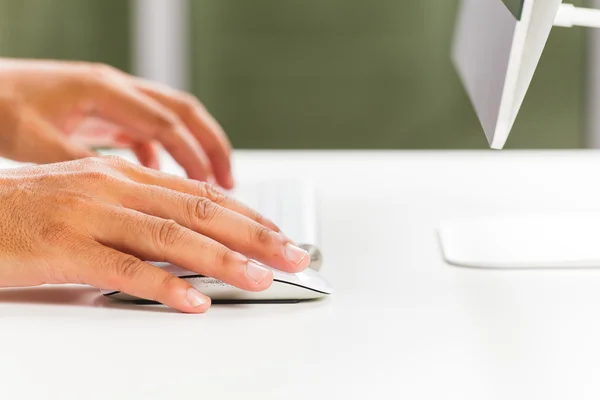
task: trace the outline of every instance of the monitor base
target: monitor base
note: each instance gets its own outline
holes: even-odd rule
[[[600,214],[553,214],[541,215],[515,215],[488,217],[449,219],[442,222],[439,231],[439,236],[444,257],[448,263],[458,266],[482,268],[600,268]]]

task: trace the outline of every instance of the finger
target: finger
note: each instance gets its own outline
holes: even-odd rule
[[[94,145],[101,147],[130,148],[138,159],[141,164],[146,167],[159,170],[160,168],[158,143],[151,141],[136,141],[131,133],[124,131],[119,127],[111,123],[107,123],[101,120],[89,121],[81,125],[80,129],[73,132],[70,136],[71,140],[90,146]]]
[[[173,221],[150,216],[134,211],[121,208],[111,210],[110,214],[97,223],[96,240],[106,245],[137,256],[145,260],[168,262],[191,271],[197,272],[203,275],[213,277],[245,290],[252,291],[261,291],[267,289],[273,282],[273,273],[242,255],[231,250],[219,243],[179,225]]]
[[[97,117],[103,118],[122,127],[136,137],[134,138],[141,142],[155,140],[161,143],[165,148],[182,167],[190,178],[205,181],[213,175],[208,158],[199,143],[174,113],[150,98],[124,85],[119,85],[107,79],[98,81],[93,87],[92,94],[96,102],[96,107],[94,111]]]
[[[210,298],[200,293],[185,281],[142,261],[135,257],[101,245],[97,243],[90,243],[82,253],[86,256],[76,261],[77,267],[82,270],[78,273],[85,283],[101,289],[112,289],[126,293],[133,296],[161,303],[178,310],[189,313],[203,313],[211,306]]]
[[[154,143],[150,142],[132,143],[132,150],[138,159],[141,165],[156,170],[160,170],[160,166],[159,155],[158,150]]]
[[[227,189],[232,189],[234,185],[231,164],[231,145],[222,128],[218,123],[198,100],[192,96],[158,84],[135,78],[135,86],[142,92],[176,113],[203,147],[211,163],[218,184]]]
[[[15,153],[20,160],[34,161],[38,163],[50,163],[74,160],[93,156],[97,155],[94,152],[84,147],[76,145],[65,135],[49,122],[34,112],[25,111],[20,124],[15,140]]]
[[[68,135],[71,140],[81,145],[89,148],[98,147],[111,147],[120,146],[123,139],[128,139],[126,143],[130,143],[132,139],[122,129],[122,128],[112,123],[93,117],[88,117],[78,125],[75,129],[71,130]]]
[[[239,213],[264,226],[276,232],[281,232],[280,228],[270,220],[246,205],[232,197],[227,195],[212,185],[206,183],[179,177],[161,172],[140,167],[131,163],[122,162],[116,167],[129,178],[138,183],[166,188],[198,197],[206,198],[223,207]]]
[[[276,232],[232,210],[222,207],[206,198],[193,196],[155,186],[136,184],[124,189],[128,194],[120,196],[120,201],[123,206],[150,215],[173,220],[179,224],[213,239],[221,243],[229,248],[272,267],[291,272],[296,272],[306,269],[310,263],[310,258],[307,252],[294,245],[286,236]]]

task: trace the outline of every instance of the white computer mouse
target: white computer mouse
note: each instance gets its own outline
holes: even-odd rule
[[[321,298],[333,294],[333,288],[318,272],[310,268],[302,272],[296,273],[289,273],[268,267],[274,273],[274,282],[270,288],[261,292],[251,292],[240,289],[213,278],[203,276],[168,263],[150,263],[185,280],[202,293],[210,297],[213,302],[294,302]],[[101,290],[102,294],[108,297],[126,301],[143,301],[143,300],[118,291],[108,290]]]

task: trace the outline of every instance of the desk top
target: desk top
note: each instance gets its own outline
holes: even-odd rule
[[[322,246],[326,259],[322,273],[335,285],[337,293],[325,301],[289,305],[216,305],[205,315],[183,315],[159,306],[138,307],[114,303],[100,296],[95,289],[73,286],[0,291],[0,398],[174,398],[184,395],[207,399],[403,398],[408,399],[598,399],[600,388],[600,270],[482,270],[453,267],[443,262],[435,232],[441,218],[503,212],[600,210],[600,153],[585,151],[555,152],[485,152],[237,152],[235,164],[239,181],[263,177],[305,176],[313,179],[319,187],[322,222]]]

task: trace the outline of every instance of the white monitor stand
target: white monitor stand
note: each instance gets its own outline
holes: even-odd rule
[[[515,268],[600,267],[600,215],[546,214],[542,215],[503,215],[442,220],[439,232],[444,257],[451,264],[460,266],[490,268]],[[477,40],[469,39],[469,35],[487,27],[480,19],[474,18],[466,22],[468,16],[489,16],[491,21],[498,21],[493,13],[499,10],[504,13],[499,0],[463,0],[463,5],[470,10],[463,9],[457,36],[459,42],[455,49],[455,60],[469,94],[474,103],[492,147],[501,148],[507,138],[540,56],[552,25],[566,27],[579,26],[600,28],[600,10],[578,8],[568,4],[556,4],[557,16],[548,23],[543,20],[548,17],[550,0],[525,0],[523,13],[527,19],[519,32],[519,25],[525,21],[516,22],[516,28],[505,26],[506,38],[513,40],[512,46],[507,41],[499,42],[499,52],[505,51],[510,60],[506,62],[508,72],[504,72],[497,86],[487,86],[486,91],[476,84],[488,81],[490,85],[498,80],[498,76],[486,77],[477,62]],[[487,33],[481,32],[484,40]],[[490,34],[487,38],[498,38]],[[515,45],[514,40],[523,42]]]

